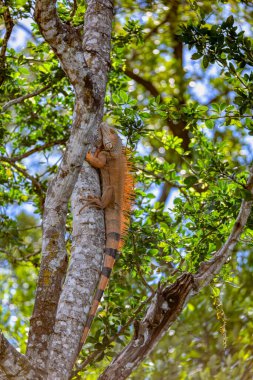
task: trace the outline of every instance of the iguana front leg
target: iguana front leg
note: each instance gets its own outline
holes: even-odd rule
[[[103,193],[101,198],[99,197],[88,196],[88,201],[89,205],[92,205],[98,208],[103,209],[107,207],[112,203],[114,202],[114,190],[113,186],[108,185],[103,189]],[[86,159],[93,167],[101,169],[105,166],[106,162],[106,153],[102,151],[96,151],[94,155],[92,153],[88,152],[86,156]]]
[[[97,151],[93,154],[89,151],[86,155],[86,161],[92,166],[96,168],[100,169],[104,167],[106,163],[106,154],[104,151],[96,150]]]

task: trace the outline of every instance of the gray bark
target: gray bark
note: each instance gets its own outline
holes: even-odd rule
[[[67,313],[71,310],[71,305],[66,306],[70,298],[73,305],[79,305],[82,311],[89,309],[90,297],[86,297],[83,291],[79,292],[75,291],[72,298],[67,293],[67,285],[59,302],[63,282],[66,275],[67,263],[67,257],[65,243],[65,225],[69,199],[72,193],[86,154],[90,137],[95,134],[103,115],[103,104],[110,58],[110,44],[113,9],[111,0],[87,1],[87,9],[84,21],[84,34],[82,39],[79,32],[74,28],[61,22],[57,15],[56,8],[56,1],[46,0],[36,0],[35,18],[45,39],[51,46],[57,55],[65,72],[74,87],[76,98],[71,135],[58,172],[49,187],[46,198],[43,219],[43,234],[42,259],[34,310],[30,326],[27,355],[34,364],[40,368],[45,368],[48,364],[62,380],[67,376],[65,369],[74,361],[78,344],[78,337],[81,333],[81,327],[84,323],[85,313],[81,317],[79,309],[76,322],[69,314],[69,326],[65,325]],[[95,228],[89,230],[89,226],[84,224],[83,234],[91,235],[94,242],[92,249],[97,255],[95,260],[90,265],[99,265],[102,258],[102,240],[94,238]],[[68,285],[73,279],[73,269],[76,265],[75,260],[80,260],[81,253],[73,245],[73,254],[71,258],[67,280]],[[75,323],[78,323],[78,336],[74,335],[72,340],[77,339],[72,345],[68,344],[68,350],[63,350],[63,344],[70,336],[70,331],[74,330]],[[89,219],[101,225],[101,213],[92,208],[89,212]],[[93,169],[89,169],[89,180],[99,190],[99,181]],[[97,272],[90,279],[89,285],[91,293],[97,283]],[[92,254],[86,237],[81,248],[85,252]],[[58,362],[61,368],[56,368]],[[58,338],[61,330],[62,336]],[[60,373],[64,368],[64,374]]]
[[[26,357],[18,352],[7,340],[1,332],[0,335],[0,380],[11,380],[9,379],[17,380],[40,380],[44,379],[45,373],[33,367]]]
[[[71,258],[63,290],[61,294],[55,322],[54,331],[51,338],[50,353],[50,357],[48,365],[48,379],[53,380],[58,380],[68,379],[78,353],[80,339],[82,335],[85,321],[92,301],[92,297],[99,275],[102,262],[104,242],[104,224],[103,211],[100,210],[95,212],[93,208],[87,206],[83,208],[87,195],[100,196],[98,185],[98,175],[86,162],[81,171],[72,195],[73,231],[73,237]]]

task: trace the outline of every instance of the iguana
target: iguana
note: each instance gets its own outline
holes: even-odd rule
[[[117,253],[123,246],[123,238],[129,218],[129,213],[132,201],[133,193],[133,177],[130,172],[131,165],[128,159],[126,150],[122,145],[121,140],[114,129],[104,122],[100,124],[102,139],[101,145],[94,154],[88,152],[85,159],[94,167],[100,169],[102,184],[102,197],[100,198],[90,196],[88,199],[88,204],[105,210],[105,225],[106,237],[104,253],[104,261],[98,285],[88,317],[85,325],[83,334],[80,343],[80,350],[86,340],[89,330],[106,287],[108,283],[111,272],[114,265]]]

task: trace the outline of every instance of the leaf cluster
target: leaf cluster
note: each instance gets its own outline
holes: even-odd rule
[[[189,45],[189,48],[195,47],[197,51],[192,56],[193,61],[202,58],[203,67],[206,69],[210,63],[212,64],[217,63],[224,68],[226,79],[234,78],[231,82],[239,82],[235,89],[237,96],[234,103],[238,104],[241,115],[253,106],[252,101],[253,90],[252,85],[252,70],[241,76],[242,70],[244,68],[253,66],[253,47],[250,38],[244,35],[246,31],[238,29],[235,23],[234,18],[232,15],[219,25],[207,25],[203,19],[196,25],[192,25],[182,26],[181,31],[181,36],[182,41]]]

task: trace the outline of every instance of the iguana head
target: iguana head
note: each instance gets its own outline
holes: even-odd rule
[[[105,151],[114,152],[118,151],[119,148],[120,150],[121,145],[121,141],[114,128],[110,127],[106,122],[102,122],[100,126],[101,128],[102,138],[103,144],[103,148]]]

